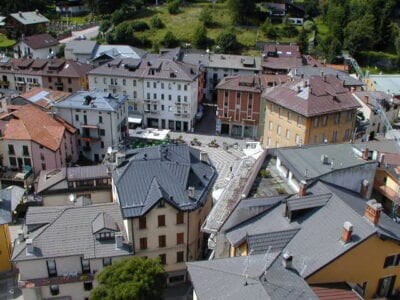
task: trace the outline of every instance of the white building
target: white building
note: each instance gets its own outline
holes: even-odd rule
[[[49,34],[45,33],[46,34],[39,34],[31,36],[23,37],[13,48],[16,58],[28,57],[31,58],[40,58],[44,59],[54,57],[58,49],[59,42]]]
[[[77,300],[88,299],[91,289],[98,285],[94,275],[102,270],[104,266],[111,265],[114,261],[133,254],[132,246],[128,241],[119,206],[113,203],[84,206],[71,206],[33,207],[29,208],[26,218],[26,230],[20,232],[14,246],[12,260],[16,265],[19,271],[19,286],[22,290],[24,299],[34,300],[51,299],[66,299]]]
[[[104,157],[108,147],[116,147],[124,141],[127,128],[127,116],[128,110],[127,105],[126,96],[122,95],[114,95],[109,92],[89,91],[81,91],[75,93],[61,101],[54,104],[52,110],[55,113],[74,126],[79,130],[79,136],[78,145],[80,154],[98,163]]]
[[[384,92],[374,91],[357,91],[352,94],[362,107],[359,109],[361,121],[363,129],[357,130],[362,134],[362,138],[367,141],[373,139],[378,133],[383,135],[390,129],[386,127],[385,122],[389,121],[392,125],[396,121],[399,116],[400,100]]]
[[[130,115],[140,115],[143,119],[143,126],[181,131],[191,131],[194,125],[195,117],[198,107],[199,99],[202,99],[202,89],[198,89],[201,81],[201,74],[196,66],[180,62],[163,56],[155,55],[150,55],[143,59],[136,59],[130,58],[120,59],[116,59],[93,70],[88,73],[89,85],[89,89],[96,89],[101,91],[121,94],[126,95],[128,99],[128,110]]]

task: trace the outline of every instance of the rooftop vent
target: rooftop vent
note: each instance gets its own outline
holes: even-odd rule
[[[115,236],[115,245],[116,249],[122,249],[123,247],[123,237],[122,233],[116,233]]]
[[[187,191],[188,197],[193,198],[194,198],[195,192],[195,188],[193,186],[189,186]]]
[[[344,222],[342,233],[341,240],[345,243],[347,243],[351,241],[353,229],[353,225],[348,221]]]
[[[328,164],[328,156],[324,154],[322,155],[321,156],[321,160],[322,164]]]
[[[293,265],[293,256],[291,255],[287,252],[285,252],[284,254],[283,252],[282,258],[283,258],[282,262],[285,269],[291,269]]]
[[[26,254],[28,255],[32,255],[34,254],[34,250],[33,241],[32,239],[27,239],[26,242]]]

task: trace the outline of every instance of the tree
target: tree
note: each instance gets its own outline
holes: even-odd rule
[[[171,14],[178,14],[180,12],[181,0],[171,0],[170,2],[169,0],[168,7],[168,12]]]
[[[307,16],[312,17],[316,17],[319,13],[319,0],[304,0],[303,5],[304,5],[304,9]]]
[[[275,27],[271,22],[269,18],[267,18],[264,23],[260,26],[260,28],[269,39],[271,39],[275,40],[278,36],[278,32]]]
[[[373,23],[375,18],[370,14],[368,14],[363,17],[359,19],[349,22],[345,29],[345,38],[344,45],[350,52],[352,54],[358,53],[361,50],[365,50],[372,49],[376,41],[375,37]]]
[[[195,29],[192,40],[192,43],[198,48],[204,49],[207,48],[209,40],[208,41],[207,35],[207,31],[204,25],[203,24],[199,24]]]
[[[106,35],[106,39],[108,43],[113,44],[123,44],[134,45],[137,41],[134,35],[134,31],[132,27],[132,23],[128,21],[124,21],[126,22],[121,23],[116,26],[112,32],[110,32]]]
[[[168,31],[165,35],[161,42],[165,47],[170,48],[175,47],[179,45],[179,41],[171,31]]]
[[[248,24],[250,19],[255,16],[256,8],[256,1],[254,0],[228,0],[228,6],[231,12],[233,21],[236,23],[241,24]]]
[[[154,28],[159,29],[164,27],[164,25],[162,21],[158,15],[155,15],[151,18],[150,23],[151,27]]]
[[[199,17],[200,22],[202,22],[206,27],[210,27],[214,24],[212,15],[212,11],[210,7],[207,7],[203,9],[200,14]]]
[[[100,285],[91,291],[90,296],[90,300],[123,300],[127,299],[136,300],[148,299],[153,300],[163,299],[163,289],[165,285],[165,271],[159,260],[149,259],[137,256],[133,256],[128,258],[120,260],[105,268],[95,276]]]
[[[299,44],[300,52],[303,54],[307,54],[308,52],[308,48],[309,44],[308,43],[308,39],[306,31],[304,29],[300,31],[297,41],[298,46]]]
[[[217,47],[219,47],[219,51],[223,53],[229,53],[236,52],[240,46],[237,40],[236,34],[232,32],[221,32],[216,39]]]

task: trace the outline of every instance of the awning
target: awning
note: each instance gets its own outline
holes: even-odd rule
[[[143,117],[138,115],[132,116],[134,115],[132,115],[128,117],[128,123],[130,123],[141,124],[142,122]]]
[[[81,127],[83,128],[87,128],[96,129],[99,127],[96,125],[82,124]]]

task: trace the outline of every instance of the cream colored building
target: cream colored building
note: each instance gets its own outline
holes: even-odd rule
[[[95,274],[114,261],[133,254],[131,245],[128,241],[120,210],[117,204],[110,203],[88,206],[62,207],[32,207],[28,210],[26,222],[27,232],[20,232],[14,246],[12,259],[19,271],[18,285],[22,290],[24,299],[34,300],[49,299],[64,299],[79,300],[88,298],[91,289],[97,285]]]
[[[360,105],[352,96],[349,90],[343,86],[343,82],[334,75],[327,75],[323,76],[315,76],[308,78],[303,78],[266,90],[263,95],[265,103],[265,118],[263,138],[263,145],[270,148],[310,144],[331,143],[348,142],[353,138],[357,109]]]
[[[136,150],[126,154],[127,163],[115,169],[113,175],[113,199],[120,204],[129,240],[132,242],[135,254],[152,258],[159,256],[169,276],[168,284],[185,281],[187,279],[185,262],[195,260],[202,257],[202,252],[205,247],[206,236],[200,232],[200,227],[212,207],[211,189],[216,177],[216,171],[205,159],[204,153],[185,144],[183,145],[166,145]]]

